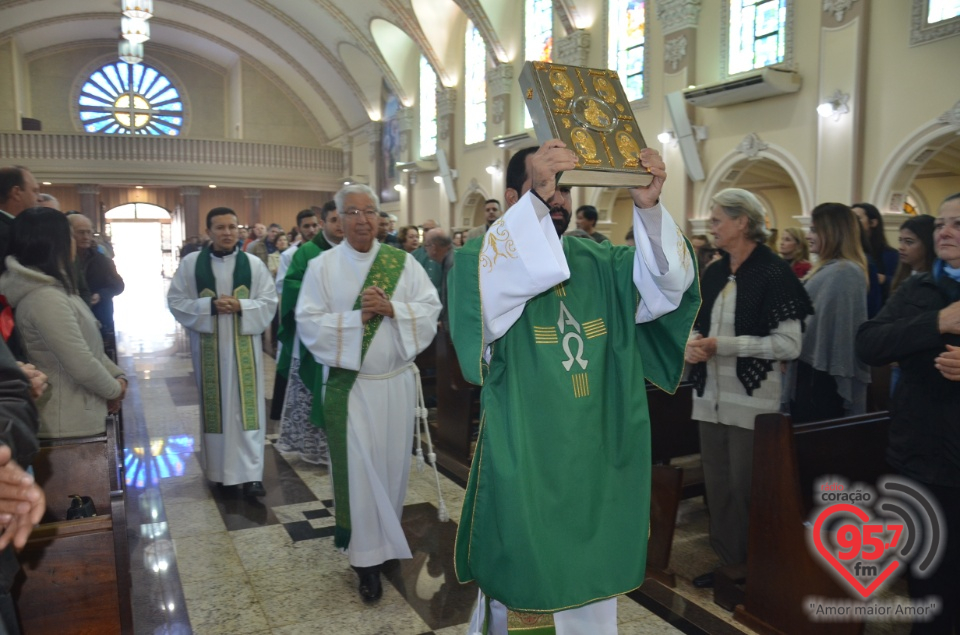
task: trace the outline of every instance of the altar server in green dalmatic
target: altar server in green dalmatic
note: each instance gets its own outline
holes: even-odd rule
[[[202,432],[201,464],[208,479],[228,486],[242,484],[245,496],[261,496],[265,494],[262,482],[266,420],[261,335],[269,326],[277,307],[277,297],[272,276],[259,258],[236,249],[239,235],[236,215],[230,208],[213,208],[207,215],[207,230],[213,244],[185,257],[173,279],[168,294],[168,305],[174,316],[189,332],[193,365],[200,395]]]
[[[631,190],[636,249],[572,237],[561,238],[571,219],[570,190],[556,187],[556,173],[574,168],[578,157],[561,142],[554,140],[516,154],[508,165],[506,197],[510,209],[484,235],[458,250],[449,282],[451,331],[465,378],[483,386],[481,426],[458,530],[455,561],[460,581],[476,580],[482,592],[471,632],[507,633],[514,625],[544,633],[610,635],[617,633],[616,596],[639,587],[644,580],[651,468],[649,422],[644,379],[673,392],[682,377],[684,347],[699,307],[696,261],[688,241],[658,200],[666,174],[662,158],[650,148],[641,152],[641,161],[655,177],[648,187]]]

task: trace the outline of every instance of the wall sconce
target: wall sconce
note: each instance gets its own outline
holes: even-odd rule
[[[841,116],[850,112],[848,103],[850,98],[849,94],[842,93],[840,90],[836,90],[832,97],[817,106],[817,112],[821,117],[826,118],[833,116],[835,121],[839,121]]]
[[[443,177],[438,175],[433,177],[434,182],[438,184],[442,184],[443,182]]]
[[[491,164],[486,167],[485,170],[489,175],[494,176],[499,176],[502,170],[502,166],[501,161],[498,159]]]
[[[399,183],[398,183],[393,186],[395,191],[402,193],[406,190],[405,186]]]
[[[679,141],[674,130],[666,130],[665,131],[657,135],[657,139],[663,144],[675,144]],[[706,126],[690,126],[695,141],[705,141],[708,137],[708,131]]]
[[[676,141],[675,133],[671,130],[667,130],[657,135],[657,138],[660,143],[665,145],[672,142]]]

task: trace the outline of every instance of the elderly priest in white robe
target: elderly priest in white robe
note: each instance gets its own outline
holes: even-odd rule
[[[349,561],[360,577],[359,590],[364,600],[373,601],[381,596],[380,566],[387,560],[412,557],[400,523],[409,474],[417,397],[415,357],[434,340],[441,306],[437,292],[423,268],[405,252],[377,242],[378,198],[366,185],[347,185],[335,197],[346,240],[311,261],[304,276],[296,310],[297,329],[302,343],[323,367],[322,424],[326,431],[333,473],[336,524],[335,545],[348,551]]]
[[[193,365],[201,400],[202,440],[201,464],[208,479],[226,486],[242,484],[245,496],[264,496],[265,492],[262,482],[266,420],[261,335],[269,326],[277,307],[277,297],[272,276],[260,259],[237,249],[239,234],[236,214],[230,208],[220,207],[209,211],[206,221],[212,244],[185,257],[173,279],[168,294],[168,305],[174,316],[189,332]]]

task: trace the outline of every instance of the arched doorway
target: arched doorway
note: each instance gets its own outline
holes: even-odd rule
[[[115,300],[115,320],[120,354],[134,354],[166,350],[175,344],[176,324],[166,305],[165,298],[168,282],[175,270],[172,246],[171,214],[163,208],[149,203],[127,203],[108,210],[104,216],[104,230],[112,245],[117,270],[125,280],[125,291]]]

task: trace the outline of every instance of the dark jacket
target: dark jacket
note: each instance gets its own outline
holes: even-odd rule
[[[903,474],[923,483],[960,488],[960,383],[947,380],[934,366],[935,357],[946,350],[946,344],[960,346],[960,335],[940,334],[938,323],[939,310],[960,299],[960,284],[944,276],[937,280],[929,272],[912,277],[902,284],[876,317],[860,326],[856,340],[856,351],[861,360],[876,367],[897,361],[901,369],[901,376],[891,400],[891,423],[887,456],[889,463]]]
[[[90,294],[98,294],[100,298],[99,302],[90,306],[93,313],[102,326],[102,330],[112,330],[114,323],[114,311],[113,298],[123,292],[125,287],[123,279],[118,273],[113,260],[101,253],[95,248],[78,250],[78,259]]]

